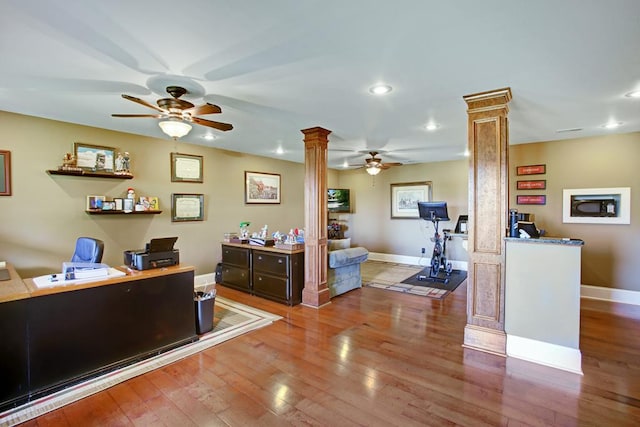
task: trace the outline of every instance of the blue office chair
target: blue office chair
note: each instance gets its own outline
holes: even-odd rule
[[[100,263],[102,260],[104,248],[104,244],[102,240],[86,237],[80,237],[77,239],[75,251],[70,262],[77,262]]]

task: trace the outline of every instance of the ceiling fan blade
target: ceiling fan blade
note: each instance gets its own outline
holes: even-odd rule
[[[183,110],[183,113],[188,113],[194,116],[201,115],[214,114],[221,113],[221,108],[213,104],[207,103],[200,106],[197,106]]]
[[[155,105],[149,103],[139,98],[138,98],[124,94],[121,94],[123,98],[134,102],[147,107],[164,113],[166,111]]]
[[[383,166],[391,167],[392,166],[401,166],[404,164],[397,162],[387,162],[389,163],[384,163]]]
[[[161,114],[112,114],[112,117],[134,118],[160,118],[165,117]]]
[[[228,131],[233,129],[233,126],[231,124],[218,122],[200,118],[197,117],[193,117],[192,120],[195,123],[206,126],[210,127],[223,131]]]

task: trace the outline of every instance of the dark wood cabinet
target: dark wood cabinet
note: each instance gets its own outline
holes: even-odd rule
[[[222,245],[222,283],[229,287],[246,292],[251,293],[251,253],[250,248],[232,246],[228,245]]]
[[[295,305],[301,303],[304,284],[304,250],[292,250],[237,244],[222,244],[222,259],[223,265],[222,284],[240,290],[265,298],[289,305]]]

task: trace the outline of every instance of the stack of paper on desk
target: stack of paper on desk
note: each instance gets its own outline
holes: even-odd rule
[[[109,274],[109,266],[101,263],[90,263],[68,262],[64,262],[63,265],[62,271],[66,280],[68,280],[98,278],[106,278]]]

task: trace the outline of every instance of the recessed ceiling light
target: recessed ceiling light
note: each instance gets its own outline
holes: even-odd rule
[[[347,160],[345,160],[342,166],[344,168],[348,168],[349,166],[349,164]]]
[[[276,154],[282,155],[283,153],[284,155],[284,151],[282,147],[278,147],[276,150]]]
[[[212,134],[206,134],[202,137],[206,140],[215,140],[216,138],[216,136]]]
[[[434,130],[438,129],[439,126],[437,124],[433,123],[427,123],[429,124],[425,125],[425,129],[430,131],[434,131]]]
[[[388,93],[392,91],[392,87],[388,85],[384,84],[377,84],[369,88],[370,93],[371,93],[375,95],[383,95]]]
[[[610,122],[601,126],[604,128],[607,129],[613,129],[617,128],[623,124],[622,122]]]
[[[630,92],[625,95],[626,97],[635,98],[640,98],[640,90],[638,90]]]

